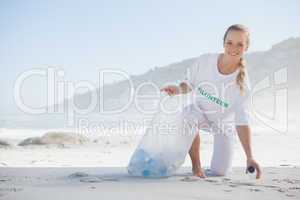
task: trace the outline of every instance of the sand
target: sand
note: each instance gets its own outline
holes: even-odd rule
[[[9,200],[28,199],[32,200],[39,199],[72,199],[76,200],[83,199],[167,199],[252,199],[300,199],[300,168],[299,145],[300,136],[296,133],[282,134],[269,133],[265,131],[253,132],[253,150],[256,157],[263,169],[263,177],[259,180],[252,179],[244,173],[245,169],[245,156],[240,144],[236,140],[232,174],[225,177],[210,177],[203,179],[192,176],[190,159],[188,159],[174,176],[161,179],[149,179],[133,177],[127,173],[126,166],[136,146],[137,138],[119,137],[89,138],[89,143],[75,144],[66,143],[19,146],[19,142],[29,137],[40,137],[49,130],[6,130],[1,133],[1,140],[11,145],[0,148],[0,199]],[[202,135],[201,157],[204,167],[208,169],[212,151],[212,137],[208,135]]]
[[[36,199],[50,200],[55,199],[75,199],[73,200],[85,199],[173,199],[253,199],[257,198],[262,199],[300,199],[300,167],[263,168],[263,178],[259,180],[252,179],[245,175],[243,168],[234,168],[232,174],[226,177],[209,177],[205,179],[198,178],[191,175],[189,167],[182,167],[173,177],[158,179],[149,179],[134,177],[128,175],[125,168],[110,167],[94,168],[82,168],[56,167],[52,168],[42,167],[15,168],[7,167],[0,168],[0,199],[10,200],[27,199],[35,200]]]

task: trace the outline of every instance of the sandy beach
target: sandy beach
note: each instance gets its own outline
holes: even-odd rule
[[[10,200],[29,199],[33,200],[38,199],[72,199],[76,200],[83,199],[242,199],[252,199],[256,198],[263,199],[299,199],[300,195],[300,167],[292,167],[270,168],[263,168],[264,173],[263,178],[259,180],[251,179],[244,175],[244,169],[240,168],[234,168],[233,172],[230,176],[224,177],[209,177],[205,179],[196,178],[191,175],[189,166],[182,168],[172,177],[160,179],[147,179],[132,177],[128,175],[125,168],[110,167],[98,168],[71,168],[67,167],[41,168],[10,168],[2,167],[0,173],[0,199]]]
[[[1,145],[0,154],[0,199],[7,200],[29,199],[33,200],[38,199],[133,199],[249,199],[257,198],[262,199],[300,199],[300,172],[298,148],[299,137],[296,133],[290,133],[285,135],[265,132],[261,133],[253,132],[253,139],[254,151],[263,168],[263,177],[258,181],[245,173],[245,165],[244,155],[240,145],[237,140],[235,146],[235,154],[233,164],[233,172],[225,177],[210,177],[203,179],[192,176],[190,159],[186,158],[185,162],[175,175],[167,178],[155,179],[132,177],[127,172],[126,167],[139,139],[133,139],[129,137],[110,137],[88,138],[88,141],[82,144],[72,144],[78,141],[67,138],[60,138],[54,141],[60,144],[19,145],[29,136],[36,138],[43,135],[47,130],[12,130],[7,129],[2,131],[2,141],[10,146]],[[201,153],[204,169],[208,169],[212,148],[212,136],[203,134],[202,139]],[[278,144],[276,146],[270,144]]]

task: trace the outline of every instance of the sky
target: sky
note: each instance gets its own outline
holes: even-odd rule
[[[251,33],[251,44],[249,52],[268,50],[274,44],[288,38],[300,36],[300,14],[300,1],[294,0],[286,1],[282,0],[220,1],[212,0],[208,1],[192,0],[147,0],[112,0],[108,1],[96,0],[48,0],[40,1],[28,0],[24,1],[18,0],[0,0],[0,90],[4,97],[0,101],[0,113],[13,104],[13,90],[14,82],[20,73],[33,68],[46,68],[50,66],[65,70],[65,79],[73,81],[78,80],[96,81],[98,77],[97,70],[105,68],[116,69],[121,69],[131,74],[141,74],[156,66],[162,66],[185,59],[198,56],[204,53],[222,51],[222,39],[225,29],[232,24],[239,23],[249,26]],[[30,86],[26,94],[29,101],[38,100],[41,95],[38,91],[43,91],[43,84],[38,84],[35,80]]]

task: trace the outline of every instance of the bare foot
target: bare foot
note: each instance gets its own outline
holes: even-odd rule
[[[193,170],[193,175],[201,178],[206,178],[206,176],[204,172],[201,167],[193,167],[192,172]]]

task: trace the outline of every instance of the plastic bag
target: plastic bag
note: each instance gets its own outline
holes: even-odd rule
[[[153,118],[149,126],[145,129],[145,133],[133,154],[127,167],[128,173],[134,176],[151,177],[167,177],[172,175],[184,162],[193,140],[197,132],[197,124],[190,120],[186,120],[184,113],[181,111],[174,114],[169,114],[160,110]]]

